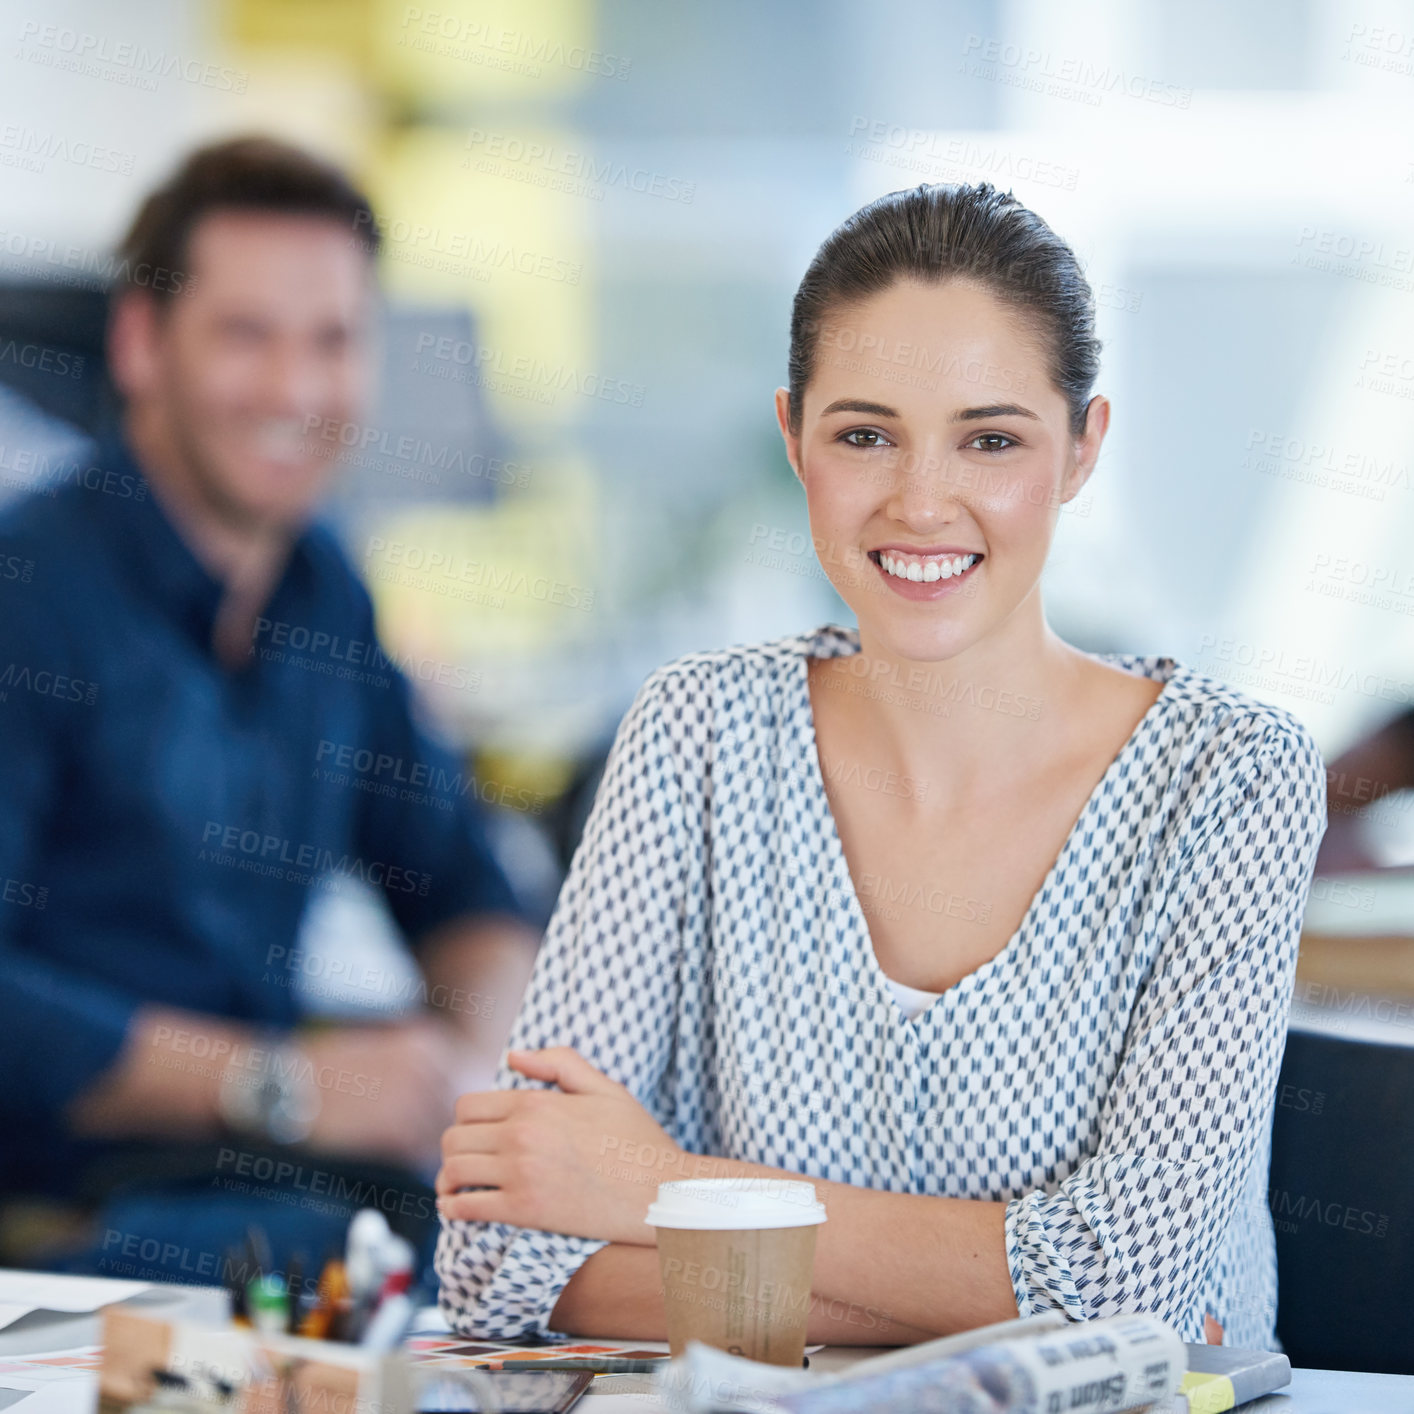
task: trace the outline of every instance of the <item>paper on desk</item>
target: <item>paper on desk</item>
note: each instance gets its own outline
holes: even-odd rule
[[[1064,1408],[1078,1413],[1149,1408],[1178,1390],[1186,1365],[1186,1351],[1175,1330],[1157,1317],[1141,1313],[1071,1324],[1054,1311],[965,1332],[863,1360],[845,1371],[819,1373],[762,1364],[689,1340],[684,1353],[659,1375],[659,1394],[673,1414],[886,1414],[905,1409],[949,1410],[952,1414],[1032,1414]]]
[[[10,1402],[19,1414],[82,1414],[96,1404],[101,1348],[96,1345],[13,1358],[0,1357],[0,1390],[19,1395],[19,1400]]]
[[[50,1274],[0,1268],[0,1330],[32,1311],[41,1310],[75,1314],[93,1312],[110,1303],[124,1300],[151,1287],[149,1282]]]

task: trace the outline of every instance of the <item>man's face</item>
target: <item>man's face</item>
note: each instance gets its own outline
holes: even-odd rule
[[[374,306],[372,262],[337,220],[232,210],[214,212],[199,220],[190,238],[185,271],[192,286],[160,306],[148,303],[115,370],[132,407],[151,414],[181,472],[212,509],[232,524],[293,527],[307,518],[331,480],[338,451],[337,425],[361,418],[371,379],[370,326]]]

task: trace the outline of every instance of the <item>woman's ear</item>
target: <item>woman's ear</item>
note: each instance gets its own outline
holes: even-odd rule
[[[782,386],[775,391],[775,409],[778,423],[785,445],[786,455],[797,480],[804,484],[800,466],[800,436],[791,430],[789,412],[789,391]]]
[[[1110,421],[1111,406],[1107,398],[1097,394],[1087,403],[1085,427],[1073,442],[1074,454],[1072,464],[1066,475],[1063,500],[1068,501],[1078,494],[1094,470]]]

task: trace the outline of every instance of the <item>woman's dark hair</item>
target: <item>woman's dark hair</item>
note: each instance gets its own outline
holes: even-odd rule
[[[373,257],[380,246],[378,226],[368,199],[337,166],[286,143],[256,135],[225,140],[193,151],[168,180],[145,199],[119,247],[122,275],[115,291],[140,287],[159,301],[167,300],[187,282],[188,247],[193,229],[203,217],[220,209],[322,217],[345,226],[351,240]]]
[[[804,393],[814,369],[816,348],[826,317],[835,309],[883,292],[901,278],[936,283],[952,278],[972,279],[1001,300],[1028,311],[1047,341],[1051,378],[1068,403],[1072,432],[1083,432],[1090,393],[1098,373],[1100,342],[1094,335],[1094,298],[1073,251],[1042,219],[1010,195],[985,183],[924,185],[878,198],[848,218],[820,246],[797,290],[792,311],[789,360],[789,417],[792,430],[800,429]]]

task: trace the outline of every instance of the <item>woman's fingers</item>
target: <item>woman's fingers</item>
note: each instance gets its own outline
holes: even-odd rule
[[[449,1220],[473,1222],[511,1222],[504,1194],[498,1189],[484,1189],[479,1191],[446,1194],[438,1197],[437,1206],[439,1213]]]
[[[485,1122],[453,1125],[442,1132],[441,1151],[444,1159],[462,1154],[491,1154],[504,1151],[506,1140],[504,1121]]]
[[[511,1112],[517,1096],[525,1092],[505,1090],[492,1090],[464,1093],[457,1098],[454,1107],[454,1115],[457,1124],[471,1124],[504,1120]]]
[[[484,1153],[459,1153],[445,1158],[437,1174],[434,1187],[440,1195],[451,1194],[464,1187],[486,1187],[499,1189],[504,1177],[504,1165],[497,1155]]]
[[[566,1093],[585,1094],[611,1094],[623,1091],[624,1087],[607,1076],[571,1047],[561,1046],[537,1050],[510,1051],[507,1055],[507,1064],[528,1077],[553,1083]]]

